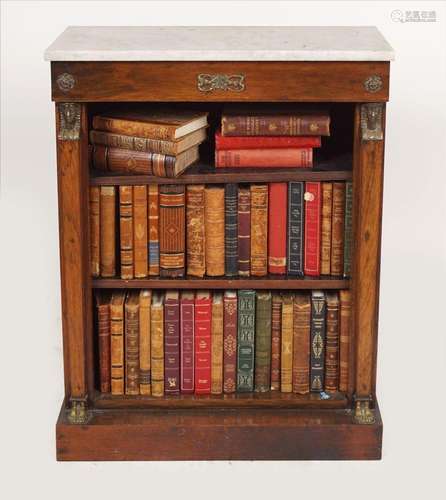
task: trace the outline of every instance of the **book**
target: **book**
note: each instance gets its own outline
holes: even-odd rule
[[[185,189],[183,185],[161,185],[159,189],[160,238],[160,276],[172,278],[177,277],[184,277],[185,267]]]
[[[238,192],[238,273],[240,276],[247,277],[250,275],[250,267],[251,257],[250,259],[251,245],[250,241],[251,233],[251,195],[249,187],[239,187]]]
[[[321,182],[305,182],[305,193],[304,197],[305,203],[305,231],[304,254],[304,274],[310,276],[320,276],[320,247],[321,225]]]
[[[114,277],[116,273],[116,258],[115,253],[116,251],[115,240],[116,212],[115,214],[116,192],[114,186],[101,186],[100,189],[100,275],[103,277]]]
[[[320,392],[324,390],[325,343],[326,317],[326,310],[325,293],[321,291],[313,290],[311,298],[311,329],[310,338],[311,346],[310,369],[310,392]]]
[[[121,279],[133,279],[134,275],[134,247],[133,242],[134,238],[133,223],[133,186],[119,186],[119,198],[120,244],[120,267]]]
[[[234,393],[236,389],[237,365],[237,326],[238,322],[237,303],[238,303],[236,291],[226,290],[224,294],[223,302],[224,306],[223,319],[224,324],[223,335],[223,390],[225,394]]]
[[[219,292],[214,292],[212,299],[212,306],[211,339],[211,394],[222,394],[223,388],[223,295]]]
[[[288,188],[287,183],[269,183],[268,230],[268,273],[273,274],[283,275],[286,273],[287,263],[287,192]]]
[[[345,208],[344,231],[344,253],[343,274],[344,278],[349,278],[351,275],[352,242],[352,228],[353,224],[352,217],[353,201],[353,197],[352,182],[348,181],[347,180],[345,188]]]
[[[207,126],[207,113],[184,110],[161,111],[154,109],[141,109],[137,110],[122,111],[110,111],[93,117],[93,128],[97,130],[132,136],[161,140],[167,140],[172,141],[177,140],[199,129]]]
[[[140,290],[139,295],[139,391],[141,395],[151,395],[151,300],[152,294],[150,290]]]
[[[281,392],[286,393],[292,392],[292,376],[293,354],[293,298],[291,294],[284,294],[282,301],[282,320],[281,343]]]
[[[290,182],[288,185],[288,207],[287,230],[287,275],[302,277],[304,274],[304,262],[303,258],[304,240],[304,182]]]
[[[180,388],[182,394],[190,394],[194,392],[194,358],[195,354],[194,347],[194,310],[195,294],[190,291],[182,291],[180,299],[180,353],[181,357],[180,370]]]
[[[345,208],[345,182],[333,182],[333,199],[332,222],[332,233],[331,256],[331,276],[343,276],[344,254],[344,230]]]
[[[161,397],[164,395],[164,341],[163,337],[164,315],[163,303],[164,299],[162,292],[155,292],[152,294],[151,315],[151,370],[152,396]]]
[[[202,183],[195,185],[188,185],[186,193],[186,211],[187,267],[187,275],[203,278],[206,270],[205,251],[205,246],[206,242],[205,237],[205,187]]]
[[[225,273],[225,214],[224,187],[214,186],[210,186],[205,188],[205,216],[206,248],[205,252],[206,264],[206,274],[209,276],[223,276]]]
[[[271,346],[272,296],[270,291],[259,291],[256,295],[256,313],[255,336],[255,374],[254,379],[256,392],[266,392],[270,390],[271,382]]]
[[[309,294],[306,292],[296,292],[293,304],[293,364],[292,389],[294,393],[303,394],[309,393],[310,367],[310,334],[311,312],[311,303]]]
[[[106,291],[102,292],[97,292],[95,295],[96,301],[98,333],[99,374],[99,386],[100,392],[109,393],[111,388],[111,372],[110,349],[110,327],[111,323],[110,318],[110,294]]]
[[[339,306],[339,298],[337,292],[329,291],[331,292],[326,292],[326,345],[325,368],[325,392],[334,392],[338,390],[339,382]]]
[[[148,258],[149,262],[148,271],[149,276],[158,276],[160,271],[159,264],[159,188],[157,184],[149,184],[148,187]]]
[[[139,395],[139,291],[132,290],[128,294],[125,303],[125,395]]]
[[[262,184],[258,185],[254,184],[250,186],[251,196],[251,232],[250,271],[252,276],[267,276],[268,254],[267,256],[268,248],[268,184]]]
[[[90,259],[91,277],[98,277],[100,274],[100,186],[90,186],[89,191],[89,216],[90,238]]]
[[[252,290],[239,290],[238,295],[238,320],[237,343],[237,392],[252,392],[254,388],[255,334],[255,313],[256,293]]]
[[[180,312],[179,293],[175,290],[169,290],[165,292],[164,309],[164,386],[165,394],[180,394]]]
[[[195,337],[195,394],[210,394],[211,390],[211,330],[212,312],[211,307],[212,299],[209,291],[197,291],[195,298],[195,307],[194,311],[195,317],[194,329]]]
[[[343,392],[347,392],[349,387],[349,365],[351,329],[351,317],[352,311],[351,294],[350,290],[340,290],[339,295],[340,306],[339,323],[339,390]]]
[[[281,149],[288,148],[317,148],[321,146],[321,136],[256,136],[223,136],[220,131],[215,134],[215,148],[218,150],[256,149],[273,149],[277,148]]]
[[[238,209],[238,185],[233,183],[227,183],[225,186],[225,249],[225,276],[238,276],[238,217],[237,213]]]
[[[330,276],[331,249],[332,237],[332,218],[333,186],[332,182],[323,182],[321,185],[321,244],[320,242],[321,252],[320,261],[321,275]]]
[[[123,290],[117,290],[112,293],[110,304],[110,318],[111,322],[110,327],[110,344],[111,366],[111,391],[112,395],[124,395],[124,305],[126,296],[126,292]]]
[[[148,254],[147,231],[147,224],[148,220],[147,211],[147,186],[143,185],[138,185],[133,187],[133,213],[134,245],[134,272],[135,278],[146,278],[148,271]]]
[[[286,148],[282,149],[245,149],[223,150],[215,150],[215,165],[217,168],[240,167],[255,167],[259,168],[264,167],[269,168],[276,167],[311,168],[313,165],[313,152],[312,148]]]
[[[280,391],[281,369],[281,339],[282,317],[282,300],[281,295],[277,292],[272,292],[272,310],[271,333],[271,391]]]

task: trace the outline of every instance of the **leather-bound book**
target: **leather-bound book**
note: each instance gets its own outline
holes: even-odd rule
[[[186,207],[187,255],[187,274],[193,276],[201,278],[204,276],[206,268],[205,257],[205,187],[202,183],[197,185],[188,185],[186,195]]]
[[[164,336],[163,332],[164,322],[164,309],[163,304],[164,298],[162,292],[154,292],[152,296],[151,315],[151,369],[152,391],[152,396],[161,397],[164,395]]]
[[[205,214],[206,248],[205,252],[206,266],[206,274],[209,276],[223,276],[225,273],[225,212],[224,187],[214,186],[210,186],[205,188]]]
[[[269,183],[269,190],[268,230],[268,273],[282,275],[286,273],[287,255],[287,192],[288,188],[287,183]]]
[[[233,183],[227,183],[225,186],[225,276],[238,276],[238,217],[237,213],[238,209],[238,185]]]
[[[303,258],[304,242],[304,182],[290,182],[288,185],[288,216],[287,223],[288,227],[287,234],[287,275],[294,276],[302,277],[304,273],[304,262]]]
[[[90,186],[89,191],[89,213],[90,235],[90,259],[91,273],[92,277],[98,277],[100,274],[100,186]]]
[[[240,276],[247,277],[250,275],[250,266],[251,258],[250,260],[251,245],[250,241],[251,235],[251,195],[249,187],[239,187],[238,192],[238,273]]]
[[[185,269],[185,190],[183,185],[162,185],[160,188],[159,210],[160,214],[160,275],[163,277],[184,277]]]
[[[275,136],[223,136],[219,131],[215,135],[215,146],[217,150],[257,149],[273,149],[296,148],[317,148],[321,146],[321,136]]]
[[[111,336],[110,340],[111,362],[111,391],[112,395],[124,395],[124,310],[124,306],[126,295],[125,291],[118,290],[113,292],[110,304],[110,313],[111,323],[110,330]]]
[[[132,289],[127,296],[125,304],[125,391],[126,395],[139,395],[139,292]]]
[[[333,182],[333,201],[332,224],[332,234],[331,257],[331,276],[343,276],[344,258],[344,230],[345,208],[345,182]]]
[[[284,294],[282,301],[282,320],[281,343],[281,392],[286,393],[292,392],[292,375],[293,353],[293,298],[291,294]]]
[[[310,276],[320,276],[320,248],[321,226],[321,182],[305,182],[305,193],[304,197],[305,203],[305,234],[304,257],[304,274]]]
[[[308,292],[296,292],[293,305],[293,393],[304,394],[309,393],[310,385],[310,334],[311,312],[311,301]]]
[[[142,185],[140,186],[134,186],[133,201],[133,216],[134,238],[134,270],[135,278],[146,278],[148,271],[148,254],[147,231],[147,224],[148,220],[147,213],[147,186]]]
[[[322,207],[321,208],[321,262],[320,266],[322,275],[329,276],[330,274],[331,251],[332,231],[332,218],[333,186],[332,182],[323,182],[321,186]]]
[[[252,290],[240,290],[238,293],[238,324],[237,347],[237,392],[252,392],[254,388],[254,373],[255,351],[255,313],[256,293]]]
[[[99,383],[100,391],[106,393],[110,392],[111,384],[111,372],[110,349],[110,329],[111,325],[110,314],[110,294],[105,291],[95,293],[97,313],[98,335],[99,368]]]
[[[185,291],[181,293],[180,302],[180,352],[181,356],[180,371],[180,388],[182,394],[190,394],[194,392],[194,358],[195,354],[194,349],[194,310],[195,294],[190,291]]]
[[[325,343],[326,329],[326,308],[325,293],[321,291],[312,291],[311,304],[311,335],[310,340],[311,344],[310,373],[310,392],[319,392],[324,390]]]
[[[342,392],[348,392],[349,372],[349,358],[351,330],[351,316],[352,312],[351,293],[349,290],[340,290],[339,294],[340,304],[340,313],[339,338],[340,342],[339,359],[339,390]]]
[[[195,394],[210,394],[211,390],[211,343],[212,299],[209,291],[197,291],[195,299],[195,361]]]
[[[237,323],[238,319],[237,308],[237,292],[229,290],[224,292],[224,314],[223,318],[224,322],[223,339],[223,387],[224,393],[234,393],[236,389],[237,365]]]
[[[133,279],[134,275],[134,251],[133,242],[134,238],[133,229],[133,186],[119,186],[119,203],[120,237],[120,255],[121,279]]]
[[[141,395],[151,395],[151,298],[152,294],[150,290],[141,290],[139,294],[139,387]]]
[[[211,394],[222,394],[223,388],[223,295],[219,292],[214,292],[212,300],[212,312],[211,335]]]
[[[271,344],[272,296],[270,291],[258,291],[256,298],[256,316],[255,339],[255,374],[254,379],[256,392],[266,392],[270,390],[271,380]]]
[[[273,292],[272,297],[272,311],[271,334],[271,391],[280,391],[281,369],[281,339],[282,317],[282,300],[281,295],[277,292]]]
[[[149,184],[148,187],[148,251],[149,267],[148,272],[149,276],[158,276],[160,272],[159,261],[159,188],[157,184]]]
[[[326,293],[326,346],[325,369],[325,392],[334,392],[338,390],[339,384],[339,298],[337,292],[330,291]]]
[[[114,277],[116,273],[116,258],[115,254],[116,250],[115,240],[116,236],[116,194],[114,186],[101,186],[100,191],[100,275],[103,277]]]
[[[281,149],[245,149],[223,150],[215,150],[215,166],[218,168],[245,168],[254,167],[259,168],[286,167],[311,168],[313,165],[313,152],[312,148],[285,148]]]
[[[268,256],[267,257],[268,245],[268,185],[264,184],[262,185],[251,185],[250,189],[251,191],[251,263],[250,267],[252,276],[266,276],[267,272]]]
[[[352,244],[352,225],[353,227],[352,219],[353,199],[352,182],[348,181],[345,188],[345,208],[344,231],[344,266],[343,272],[344,278],[349,278],[351,275]]]
[[[165,295],[164,308],[164,382],[165,394],[180,394],[180,308],[179,295],[178,291],[172,290],[168,290]]]

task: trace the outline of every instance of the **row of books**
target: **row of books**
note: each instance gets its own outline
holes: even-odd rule
[[[161,185],[119,186],[119,190],[113,186],[90,186],[91,270],[93,277],[115,277],[119,272],[122,279],[144,278],[150,276],[176,278],[188,275],[194,277],[243,276],[263,277],[271,274],[295,277],[312,276],[350,277],[351,264],[352,186],[351,182],[289,182],[291,183],[204,185]]]
[[[348,390],[351,310],[351,296],[349,291],[276,292],[247,290],[219,292],[203,291],[192,292],[137,290],[96,292],[99,363],[100,370],[99,383],[100,391],[117,395],[131,395],[220,394],[224,393],[280,391],[286,393],[332,392]]]

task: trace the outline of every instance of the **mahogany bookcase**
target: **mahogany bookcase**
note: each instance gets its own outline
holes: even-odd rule
[[[52,98],[56,107],[56,118],[65,399],[56,425],[58,460],[335,459],[377,459],[381,457],[382,423],[375,393],[376,370],[385,114],[385,105],[389,95],[389,69],[393,51],[375,28],[68,28],[46,52],[46,59],[51,61]],[[349,390],[324,400],[318,394],[302,395],[274,393],[213,396],[111,396],[98,393],[95,382],[93,311],[93,290],[97,288],[283,289],[352,289],[352,311]],[[168,279],[124,280],[91,278],[89,262],[88,185],[251,182],[353,179],[353,238],[352,279]],[[119,176],[97,177],[90,173],[88,162],[88,134],[92,113],[105,104],[164,102],[171,106],[181,103],[217,110],[224,103],[325,103],[332,112],[333,131],[342,146],[329,152],[328,169],[213,170],[212,165],[197,165],[175,180],[143,176]],[[337,161],[340,152],[347,153],[347,160]]]

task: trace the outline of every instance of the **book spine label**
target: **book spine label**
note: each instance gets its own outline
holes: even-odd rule
[[[269,183],[269,200],[268,223],[268,230],[269,234],[268,241],[268,273],[282,275],[286,273],[287,261],[287,194],[288,187],[286,183]]]
[[[120,255],[121,279],[133,279],[134,275],[134,252],[133,241],[134,237],[133,224],[133,186],[119,186],[119,206],[120,228]]]
[[[211,357],[211,394],[222,394],[223,388],[223,302],[221,299],[218,301],[213,300],[212,309],[211,342],[211,348],[212,352]]]
[[[224,187],[208,187],[205,191],[205,220],[206,242],[206,249],[205,253],[206,259],[206,274],[209,276],[223,276],[225,272],[225,216],[224,191]]]
[[[310,365],[310,334],[311,312],[311,303],[309,294],[305,292],[300,292],[295,295],[293,307],[293,393],[304,394],[309,393]]]
[[[345,208],[345,182],[333,182],[333,198],[332,221],[332,234],[331,257],[331,276],[343,276],[344,252],[344,230]]]
[[[187,239],[187,274],[193,276],[201,278],[204,276],[206,268],[205,265],[205,185],[189,185],[187,188],[186,213]]]
[[[111,384],[111,375],[110,371],[111,367],[110,354],[110,308],[109,304],[98,304],[97,308],[98,324],[98,338],[100,378],[100,391],[106,393],[110,392]]]
[[[112,395],[124,395],[124,310],[123,303],[117,304],[112,303],[110,307],[111,322],[110,329],[111,336],[110,340],[111,362],[111,391]]]
[[[351,314],[352,310],[351,297],[351,292],[348,290],[340,290],[340,324],[339,329],[340,333],[339,372],[339,390],[347,393],[349,385],[349,358],[350,348]]]
[[[194,301],[187,299],[181,299],[181,351],[181,393],[185,394],[189,394],[193,393],[195,388],[194,381]]]
[[[304,273],[303,251],[304,245],[304,182],[290,182],[288,186],[288,242],[287,251],[287,275],[296,276],[302,277]]]
[[[344,235],[344,277],[348,279],[351,275],[351,267],[352,245],[352,219],[353,199],[352,182],[346,182],[345,203]]]
[[[321,146],[321,136],[298,136],[294,137],[288,136],[275,136],[277,137],[260,136],[256,137],[226,136],[216,133],[215,136],[215,146],[217,150],[257,149],[294,148],[317,148]]]
[[[334,392],[338,390],[339,381],[338,374],[339,364],[338,366],[339,354],[339,301],[337,292],[327,292],[326,308],[326,347],[325,370],[325,391],[330,392]]]
[[[92,277],[98,277],[100,274],[100,186],[90,186],[89,191],[89,213],[90,235],[90,253],[91,273]]]
[[[167,140],[171,141],[175,140],[175,135],[176,127],[177,126],[157,123],[152,123],[115,118],[114,118],[97,115],[93,117],[93,128],[98,130],[131,136],[162,140]]]
[[[255,301],[256,299],[255,292],[251,290],[240,290],[238,293],[238,327],[237,350],[237,392],[252,392],[254,388],[254,359],[255,337]]]
[[[237,323],[238,319],[237,306],[237,296],[230,296],[224,295],[224,337],[223,342],[224,354],[223,367],[224,371],[223,376],[223,385],[224,393],[234,393],[236,389],[236,377],[237,373],[236,369],[237,363]]]
[[[164,382],[165,394],[180,394],[180,319],[179,300],[169,298],[165,301],[164,310]]]
[[[251,276],[267,276],[267,271],[268,257],[267,253],[268,247],[268,185],[251,185],[251,252],[251,265]]]
[[[151,306],[151,356],[152,378],[152,396],[161,397],[164,395],[164,352],[163,331],[164,317],[163,305],[156,304]]]
[[[304,135],[313,136],[329,135],[329,128],[330,120],[329,116],[305,114],[297,115],[260,115],[255,116],[239,115],[224,115],[222,118],[222,136],[300,136]]]
[[[238,185],[233,183],[225,184],[225,264],[225,272],[226,276],[234,276],[238,275],[238,219],[237,215],[238,207],[238,202],[237,198],[238,190]]]
[[[322,206],[321,210],[322,214],[321,219],[321,256],[320,258],[321,262],[320,266],[322,275],[329,276],[330,274],[331,249],[332,237],[332,204],[333,184],[329,182],[325,182],[321,184],[322,198]]]
[[[169,155],[176,155],[177,153],[176,142],[166,141],[118,134],[96,130],[90,130],[90,142],[93,144],[107,146],[111,148],[126,149],[143,152],[151,152]]]
[[[147,224],[148,220],[147,215],[147,187],[145,186],[134,186],[133,213],[134,237],[134,273],[136,278],[143,278],[147,276],[148,268],[148,256],[147,233]]]
[[[101,186],[100,193],[100,228],[101,233],[100,244],[100,273],[102,277],[114,277],[116,273],[115,239],[116,215],[115,211],[116,195],[115,187],[111,186]]]
[[[204,299],[196,299],[195,304],[195,394],[210,394],[211,390],[211,301],[209,297]]]
[[[160,271],[159,266],[159,192],[157,184],[150,184],[148,187],[148,250],[149,268],[148,270],[149,276],[158,276]]]
[[[282,321],[281,344],[281,392],[285,393],[292,392],[292,374],[293,352],[293,301],[292,296],[287,295],[283,297],[282,308]]]
[[[257,292],[256,309],[255,351],[255,392],[266,392],[270,390],[271,382],[271,341],[272,301],[271,292]]]
[[[304,199],[305,201],[305,229],[304,274],[310,276],[320,276],[320,246],[321,224],[321,182],[306,182]]]
[[[150,310],[151,306],[151,292],[148,290],[143,290],[140,292],[139,311],[139,387],[141,395],[151,395],[151,389],[151,334],[150,336],[151,318]]]
[[[324,373],[325,357],[326,307],[325,296],[324,292],[318,291],[313,291],[311,299],[311,350],[310,383],[310,388],[311,392],[319,392],[324,390]]]
[[[249,149],[227,150],[215,150],[215,165],[217,168],[236,167],[265,167],[269,168],[274,167],[287,167],[310,168],[313,166],[313,152],[312,148],[291,148],[287,149]]]
[[[139,395],[139,309],[137,305],[131,305],[126,303],[125,308],[125,358],[126,362],[125,367],[125,391],[126,395]]]
[[[250,275],[250,259],[251,245],[250,241],[251,235],[251,197],[249,188],[239,187],[238,194],[238,275],[246,277]]]
[[[271,391],[280,391],[281,367],[281,340],[282,318],[282,301],[281,297],[278,293],[274,293],[272,297],[272,305],[271,344]]]

